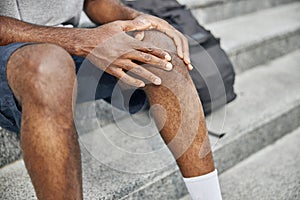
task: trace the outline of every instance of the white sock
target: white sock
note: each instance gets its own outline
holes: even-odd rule
[[[219,184],[218,175],[216,168],[213,172],[201,176],[189,178],[183,178],[187,188],[193,200],[222,200],[221,192]]]

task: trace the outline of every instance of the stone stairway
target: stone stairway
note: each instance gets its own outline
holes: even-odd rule
[[[189,6],[199,21],[204,23],[206,28],[210,29],[216,36],[221,38],[222,47],[226,50],[235,67],[237,74],[235,88],[239,98],[224,108],[207,117],[207,123],[210,130],[217,131],[223,123],[223,130],[226,134],[221,140],[211,136],[210,139],[213,147],[216,164],[219,171],[224,199],[263,199],[250,193],[268,185],[257,185],[248,193],[246,192],[250,184],[256,181],[251,172],[259,174],[257,180],[263,181],[266,170],[272,168],[272,163],[280,165],[280,160],[271,157],[273,149],[279,155],[279,149],[285,144],[290,147],[285,151],[286,155],[295,150],[294,146],[299,131],[294,132],[280,139],[300,126],[300,1],[284,0],[180,0],[180,2]],[[88,124],[88,128],[80,131],[80,141],[82,150],[84,181],[84,199],[167,199],[174,200],[182,198],[188,199],[187,193],[179,172],[169,152],[160,139],[157,131],[151,122],[147,112],[141,112],[132,117],[120,117],[117,123],[113,123],[113,116],[125,116],[123,112],[111,108],[104,101],[99,101],[94,106],[102,111],[106,117],[100,121],[94,116],[78,119],[77,124]],[[0,163],[0,199],[36,199],[22,159],[14,162],[21,155],[16,135],[0,129],[0,150],[1,154]],[[85,104],[77,109],[79,115],[81,109],[94,109],[90,104]],[[150,124],[148,129],[144,130],[142,135],[137,135],[145,124]],[[294,193],[300,191],[291,189],[290,199],[296,199]],[[285,199],[280,196],[272,196],[266,199]],[[124,131],[124,125],[132,124],[132,118],[135,123]],[[266,168],[254,170],[256,166],[266,165]],[[299,159],[292,162],[300,167]],[[277,168],[273,173],[276,174],[282,168]],[[268,147],[278,140],[278,144]],[[141,141],[139,137],[149,138]],[[248,180],[242,184],[240,180]],[[157,152],[151,155],[147,152]],[[271,185],[273,179],[268,179]],[[294,168],[287,168],[294,172]],[[224,112],[226,116],[224,122]]]
[[[254,154],[227,171],[220,176],[220,182],[223,195],[222,194],[223,200],[250,200],[257,199],[261,200],[278,199],[287,200],[285,199],[293,200],[300,199],[300,184],[299,180],[300,176],[300,156],[298,155],[300,142],[300,130],[299,128],[277,141],[273,144]],[[186,196],[180,200],[190,200],[190,196]]]

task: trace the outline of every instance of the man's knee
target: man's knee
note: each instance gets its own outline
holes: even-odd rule
[[[149,42],[157,47],[164,49],[172,53],[176,54],[176,47],[174,41],[169,37],[165,34],[161,32],[157,31],[147,31],[145,34],[143,41]]]
[[[173,40],[169,37],[163,33],[156,31],[149,31],[145,33],[144,41],[152,44],[159,48],[166,50],[171,56],[172,58],[171,62],[173,65],[173,70],[171,71],[166,71],[156,68],[149,68],[150,71],[157,75],[162,79],[163,83],[163,85],[166,84],[169,86],[174,86],[174,87],[179,84],[185,84],[189,81],[191,84],[191,80],[187,67],[183,61],[183,60],[178,57],[175,44]]]
[[[47,96],[56,95],[59,93],[64,93],[66,89],[73,87],[75,79],[75,68],[74,63],[70,55],[61,47],[51,44],[37,44],[25,46],[19,49],[14,53],[12,55],[8,62],[7,69],[7,76],[9,84],[18,99],[21,100],[24,96],[37,97],[41,98]]]

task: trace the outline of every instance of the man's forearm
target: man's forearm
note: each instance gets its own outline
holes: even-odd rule
[[[41,26],[35,25],[20,21],[16,19],[4,16],[0,16],[0,45],[5,45],[16,42],[23,42],[50,43],[58,45],[62,47],[72,54],[78,55],[82,54],[76,48],[76,44],[80,43],[78,35],[86,29],[67,28],[51,27]]]
[[[126,6],[118,0],[86,0],[85,3],[84,10],[91,20],[97,24],[104,24],[117,20],[131,20],[140,15],[140,12]]]

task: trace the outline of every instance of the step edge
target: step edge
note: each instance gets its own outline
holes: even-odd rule
[[[274,13],[279,14],[277,13],[283,10],[287,10],[291,7],[293,7],[296,5],[300,6],[300,2],[298,0],[292,1],[294,2],[284,4],[280,4],[280,6],[270,7],[266,9],[255,11],[257,12],[248,13],[244,15],[240,15],[233,18],[230,18],[219,21],[217,21],[205,24],[205,26],[215,26],[222,25],[231,21],[241,21],[251,18],[255,15],[275,15]],[[262,16],[265,17],[267,17],[266,16]],[[241,0],[244,1],[246,0]],[[269,17],[271,16],[268,16]]]
[[[299,26],[292,29],[284,32],[278,33],[264,37],[260,38],[261,39],[250,41],[252,42],[247,42],[243,44],[240,44],[234,47],[230,48],[230,49],[223,46],[222,45],[222,38],[221,41],[221,47],[224,49],[228,56],[235,56],[241,53],[243,53],[254,49],[258,49],[259,47],[264,45],[273,43],[276,40],[280,40],[292,37],[293,36],[300,34],[300,23]]]
[[[199,23],[200,22],[207,25],[207,24],[211,24],[220,22],[247,15],[250,15],[259,12],[271,9],[280,7],[281,6],[285,6],[290,4],[297,3],[297,0],[291,0],[287,2],[283,1],[277,2],[274,4],[271,3],[263,5],[263,7],[255,8],[249,10],[245,9],[244,9],[242,13],[236,14],[236,13],[231,16],[224,16],[219,18],[219,17],[211,19],[210,15],[206,14],[207,20],[205,17],[201,19],[202,18],[197,19]],[[239,3],[245,2],[245,0],[226,0],[224,1],[207,3],[202,5],[198,5],[194,3],[190,4],[185,4],[188,8],[192,10],[193,13],[197,13],[199,12],[200,13],[195,15],[201,16],[201,14],[202,10],[205,14],[205,10],[210,9],[216,7],[220,7],[222,8],[218,8],[216,9],[221,10],[225,9],[221,7],[221,6],[224,6],[238,2]],[[269,1],[272,2],[272,0]]]
[[[239,132],[239,134],[233,134],[234,136],[229,139],[225,141],[224,146],[225,144],[227,145],[233,141],[238,140],[245,135],[250,133],[265,125],[272,121],[274,121],[283,115],[290,113],[290,111],[293,111],[294,109],[299,107],[300,110],[300,96],[299,99],[295,100],[287,106],[287,108],[283,111],[282,112],[283,108],[278,109],[273,111],[272,113],[268,113],[268,117],[265,117],[261,118],[262,120],[257,122],[257,121],[249,125],[252,128],[244,129],[246,130],[241,130],[241,127],[233,131],[235,132]],[[217,151],[223,147],[223,143],[220,147],[218,144],[215,148],[216,152]],[[223,138],[225,139],[226,138],[226,134]]]
[[[276,125],[271,123],[275,123],[277,121],[281,121],[285,120],[289,117],[296,113],[297,117],[299,115],[300,117],[300,103],[297,103],[297,107],[293,107],[289,109],[286,109],[286,111],[281,113],[281,115],[277,115],[277,117],[273,117],[272,119],[266,121],[255,128],[253,128],[246,132],[235,137],[234,139],[226,141],[226,143],[221,146],[217,146],[214,150],[213,152],[216,158],[216,162],[220,165],[224,165],[225,162],[221,162],[221,159],[225,159],[226,156],[227,158],[231,156],[228,152],[224,154],[222,151],[227,151],[236,152],[237,148],[232,144],[235,144],[243,140],[248,136],[261,136],[257,138],[263,139],[264,137],[263,135],[255,134],[256,132],[258,133],[267,127],[276,127]],[[283,130],[278,131],[279,136],[275,136],[271,138],[270,137],[268,138],[270,142],[265,142],[258,145],[258,143],[254,143],[257,145],[252,145],[250,151],[246,152],[248,153],[242,152],[244,153],[238,157],[232,164],[228,164],[224,166],[219,169],[220,174],[225,172],[229,169],[233,167],[237,164],[258,151],[267,146],[272,144],[290,132],[296,129],[300,126],[300,122],[297,122],[297,124],[294,124],[293,127],[289,126],[284,126],[287,127]],[[266,135],[271,136],[271,133]]]

